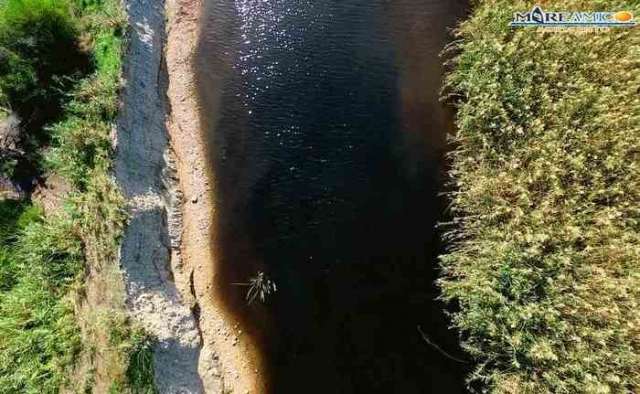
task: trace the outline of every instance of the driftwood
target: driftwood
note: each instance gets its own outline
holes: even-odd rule
[[[12,199],[16,200],[24,198],[24,192],[18,187],[14,184],[12,180],[0,174],[0,201],[6,199]]]
[[[0,153],[3,155],[12,153],[18,153],[16,147],[20,141],[20,120],[16,115],[9,111],[0,108]]]

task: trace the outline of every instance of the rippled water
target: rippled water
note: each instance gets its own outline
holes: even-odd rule
[[[227,1],[207,0],[207,20],[201,32],[199,74],[201,98],[209,116],[203,121],[211,146],[211,162],[217,178],[219,265],[219,283],[227,296],[230,308],[249,323],[262,345],[271,392],[280,393],[460,392],[463,385],[464,366],[449,359],[422,340],[418,326],[436,343],[458,355],[455,333],[448,331],[433,284],[436,274],[437,236],[433,229],[441,208],[437,195],[448,118],[437,101],[442,69],[438,54],[448,39],[447,30],[464,13],[465,5],[449,1],[399,0]],[[243,282],[260,270],[276,281],[278,289],[265,306],[245,304],[236,282]]]

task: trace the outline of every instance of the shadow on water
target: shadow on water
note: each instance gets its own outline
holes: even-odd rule
[[[329,0],[268,2],[248,0],[207,0],[196,67],[200,98],[207,114],[202,124],[208,138],[211,164],[216,177],[218,269],[217,282],[231,311],[251,327],[250,333],[261,345],[270,393],[343,392],[462,393],[468,365],[451,360],[423,340],[418,325],[432,342],[458,356],[456,332],[449,330],[434,282],[437,277],[438,236],[433,228],[443,207],[438,195],[447,120],[438,99],[442,68],[438,55],[449,38],[447,29],[464,16],[466,5],[461,2],[409,0],[384,1],[354,0],[340,2]],[[246,305],[243,289],[232,285],[254,276],[262,270],[277,283],[278,290],[265,305]]]

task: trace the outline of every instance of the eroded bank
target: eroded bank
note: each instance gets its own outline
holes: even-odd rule
[[[116,176],[130,207],[131,220],[125,233],[120,252],[121,264],[126,277],[127,304],[134,318],[155,338],[154,353],[154,373],[158,390],[162,393],[183,393],[262,392],[258,378],[260,366],[251,356],[250,341],[242,335],[242,327],[220,307],[212,282],[215,275],[212,243],[215,208],[212,203],[212,183],[205,159],[199,123],[200,108],[195,97],[191,66],[203,4],[196,1],[180,1],[133,0],[126,2],[129,26],[121,111],[116,132],[117,142]]]

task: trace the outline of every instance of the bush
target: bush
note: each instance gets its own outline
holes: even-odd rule
[[[16,176],[25,177],[39,175],[40,149],[49,143],[49,135],[43,127],[50,122],[56,121],[60,117],[64,99],[79,77],[90,71],[91,65],[89,57],[81,51],[78,45],[78,20],[74,14],[73,0],[0,0],[0,92],[0,107],[7,107],[14,111],[18,119],[24,119],[19,147],[24,154],[16,168],[21,173]],[[10,172],[6,165],[5,172]]]
[[[453,72],[447,77],[447,89],[458,102],[456,148],[451,154],[452,208],[453,222],[448,224],[448,251],[441,258],[444,275],[440,282],[444,298],[458,305],[452,321],[461,332],[464,348],[480,362],[471,380],[482,380],[489,393],[631,393],[640,391],[640,294],[639,178],[640,124],[640,30],[636,28],[615,28],[604,32],[551,34],[528,28],[509,28],[514,11],[529,11],[531,3],[523,1],[487,0],[478,2],[473,17],[459,28]],[[629,10],[639,16],[640,6],[637,2],[564,0],[544,3],[545,8],[557,10]]]
[[[85,57],[80,53],[77,43],[77,21],[73,14],[70,0],[3,0],[0,4],[0,59],[4,60],[0,65],[0,88],[9,101],[15,107],[28,105],[29,109],[34,110],[33,105],[51,104],[51,101],[62,99],[60,89],[66,82],[64,77],[74,74],[81,65],[86,65]]]

